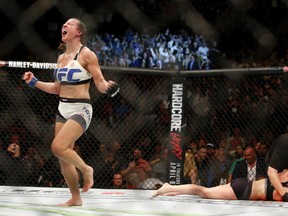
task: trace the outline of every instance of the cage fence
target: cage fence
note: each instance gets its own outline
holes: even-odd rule
[[[113,1],[27,0],[28,1],[5,0],[0,2],[0,15],[2,24],[6,23],[8,27],[0,35],[0,55],[3,60],[34,61],[55,62],[58,54],[57,48],[60,38],[60,30],[63,23],[70,17],[78,17],[83,20],[91,31],[86,44],[98,54],[105,78],[117,80],[122,90],[114,99],[100,94],[92,84],[90,91],[93,105],[93,120],[88,130],[75,144],[75,149],[95,170],[95,188],[111,188],[113,174],[121,172],[126,183],[125,187],[148,189],[167,181],[168,154],[171,98],[171,76],[182,76],[178,71],[187,69],[183,63],[167,65],[160,71],[142,65],[135,69],[122,67],[127,65],[118,60],[112,64],[114,58],[96,47],[105,41],[98,37],[106,31],[113,31],[114,39],[121,40],[127,29],[131,27],[140,34],[139,39],[143,44],[148,43],[147,35],[156,35],[167,30],[166,26],[170,25],[174,27],[166,35],[180,34],[176,27],[181,23],[181,33],[194,40],[204,38],[211,50],[209,58],[211,68],[226,68],[231,66],[232,57],[239,57],[226,47],[233,46],[240,46],[244,43],[226,45],[225,56],[218,46],[227,42],[228,35],[225,31],[231,27],[245,31],[255,44],[250,44],[253,55],[261,59],[271,55],[276,46],[276,38],[284,33],[278,29],[281,22],[272,19],[274,29],[258,21],[256,15],[247,12],[251,5],[234,1],[224,1],[220,4],[186,0],[164,1],[117,0]],[[229,173],[233,162],[239,157],[237,147],[256,146],[264,145],[268,149],[276,136],[287,131],[287,79],[284,74],[264,71],[257,74],[237,74],[231,68],[231,73],[222,72],[209,77],[203,70],[195,76],[187,76],[186,121],[184,174],[184,182],[213,186],[229,181]],[[26,69],[1,68],[0,77],[0,109],[1,174],[1,185],[50,186],[65,186],[57,159],[51,154],[50,147],[54,134],[54,120],[59,98],[28,87],[20,79]],[[49,70],[34,70],[35,75],[44,81],[53,81],[53,72]],[[125,20],[125,25],[121,28],[110,21],[117,19]],[[276,11],[265,5],[261,8],[271,12],[266,19],[271,18]],[[143,162],[141,169],[132,170],[131,162],[139,166],[139,159]],[[15,159],[11,153],[20,147],[20,157]],[[220,10],[222,15],[208,12],[214,10]],[[262,160],[263,155],[257,151],[257,156]],[[272,62],[268,66],[283,62]]]

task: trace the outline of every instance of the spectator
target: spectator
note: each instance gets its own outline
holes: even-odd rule
[[[94,187],[97,188],[109,188],[111,185],[111,180],[113,176],[113,174],[116,170],[112,169],[114,168],[115,159],[114,161],[114,153],[110,150],[112,149],[107,149],[106,151],[102,153],[95,156],[95,158],[92,158],[91,162],[90,162],[94,170],[96,170],[97,175],[94,175],[94,183],[95,181]],[[101,179],[99,182],[99,177],[101,177]],[[95,179],[98,178],[98,180]]]
[[[201,138],[200,138],[197,143],[198,149],[202,147],[205,147],[206,149],[206,143],[205,139]]]
[[[232,180],[232,176],[236,166],[237,162],[240,161],[244,160],[244,159],[243,155],[242,157],[233,161],[229,169],[227,181],[227,183],[230,183]]]
[[[149,158],[149,162],[151,166],[151,167],[159,161],[161,157],[163,148],[161,144],[157,144],[151,151],[152,152],[152,156]]]
[[[161,152],[160,158],[159,159],[154,161],[153,164],[151,162],[152,169],[151,173],[151,177],[158,179],[163,182],[165,182],[167,181],[167,177],[168,159],[168,150],[167,148],[163,148]]]
[[[227,140],[227,144],[230,149],[230,151],[236,150],[235,149],[236,147],[240,145],[240,146],[245,147],[245,139],[241,136],[241,132],[239,127],[235,127],[233,130],[233,132],[232,136],[230,136]]]
[[[219,148],[223,148],[227,150],[228,150],[227,145],[227,140],[225,139],[221,139],[218,145]]]
[[[198,179],[197,168],[193,151],[191,148],[188,148],[185,153],[184,168],[184,175],[183,173],[184,178],[184,182],[187,183],[191,183],[196,184]]]
[[[208,179],[207,186],[209,187],[213,187],[218,185],[225,184],[227,183],[228,173],[230,167],[231,161],[229,160],[227,151],[223,148],[219,148],[215,154],[215,158],[211,161],[208,173]]]
[[[173,55],[169,55],[168,60],[168,61],[165,66],[165,69],[168,70],[178,70],[179,68],[179,67],[175,61],[175,57]]]
[[[112,143],[111,150],[113,153],[114,157],[114,161],[112,167],[112,168],[115,172],[119,172],[123,166],[126,162],[126,159],[124,151],[123,153],[122,145],[119,140],[114,140]]]
[[[207,154],[207,158],[209,161],[210,162],[214,160],[215,158],[216,146],[212,143],[208,143],[207,145],[206,143]]]
[[[198,153],[197,152],[197,141],[195,139],[191,139],[187,147],[187,149],[191,149],[191,150],[193,153],[194,154]]]
[[[235,147],[235,150],[230,152],[230,156],[232,157],[232,161],[238,160],[239,159],[243,157],[243,148],[240,144],[239,146]]]
[[[267,144],[264,142],[260,142],[260,143],[257,149],[257,157],[260,161],[261,160],[265,161],[265,158],[267,154],[268,150]]]
[[[147,159],[147,160],[153,157],[153,153],[155,153],[151,151],[151,149],[155,149],[155,145],[156,146],[158,145],[152,141],[155,141],[150,137],[149,136],[149,135],[144,136],[140,138],[139,137],[139,141],[136,145],[136,149],[137,148],[141,150],[141,154],[143,158]]]
[[[20,159],[21,157],[21,152],[19,143],[14,143],[14,142],[10,144],[9,143],[7,150],[10,154],[11,157],[14,158]]]
[[[264,161],[257,159],[257,156],[254,148],[249,146],[245,149],[244,154],[244,160],[237,161],[234,171],[232,175],[232,180],[238,178],[246,178],[251,181],[256,180],[267,177],[266,170],[266,165]]]
[[[40,151],[36,148],[32,146],[30,147],[29,147],[27,151],[23,157],[23,159],[26,163],[27,167],[27,178],[25,182],[25,185],[35,186],[36,185],[40,175],[40,172],[43,167],[45,163],[45,161],[43,157],[41,156]]]
[[[197,154],[195,160],[197,168],[198,176],[198,184],[203,185],[201,186],[206,186],[207,184],[207,175],[209,164],[209,162],[207,156],[207,151],[206,147],[203,147],[203,146],[198,149]]]
[[[185,64],[186,70],[199,70],[200,68],[198,61],[196,60],[193,54],[191,54],[189,55],[190,59],[189,57],[189,62],[188,62],[186,66]]]
[[[98,152],[100,157],[105,158],[105,156],[108,150],[106,145],[104,143],[100,143],[98,147]]]
[[[111,188],[114,189],[126,189],[125,180],[124,182],[123,175],[119,172],[117,172],[113,174],[112,184]]]
[[[112,143],[111,150],[115,155],[118,154],[119,154],[120,157],[121,155],[121,149],[122,145],[121,144],[118,140],[114,140]]]
[[[132,188],[138,188],[138,185],[142,182],[149,176],[152,169],[149,162],[143,159],[142,157],[142,153],[139,148],[138,150],[137,148],[133,150],[132,158],[129,160],[128,165],[125,166],[121,171],[122,175],[126,177],[125,178],[127,182],[127,187]]]
[[[7,185],[14,186],[18,186],[22,185],[26,178],[27,174],[27,165],[23,159],[22,161],[21,154],[21,148],[19,144],[17,143],[10,143],[5,151],[1,151],[0,154],[0,173],[2,174],[1,181]],[[21,172],[19,172],[19,168],[21,168]]]

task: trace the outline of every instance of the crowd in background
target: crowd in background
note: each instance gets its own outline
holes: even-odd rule
[[[224,138],[218,143],[208,143],[207,139],[203,136],[198,139],[191,139],[184,148],[185,154],[183,183],[192,183],[210,187],[227,183],[236,178],[246,178],[252,181],[258,179],[267,177],[266,171],[265,156],[271,144],[257,139],[251,140],[247,140],[241,133],[240,128],[234,128],[233,134]],[[155,189],[167,182],[167,168],[169,164],[167,146],[157,145],[154,149],[150,149],[151,140],[147,137],[145,142],[151,154],[144,155],[145,149],[138,144],[128,151],[123,151],[124,147],[120,142],[116,140],[110,145],[99,143],[98,148],[89,156],[88,163],[95,169],[95,188],[150,189]],[[19,185],[53,187],[66,187],[57,159],[53,155],[45,159],[38,147],[30,146],[26,151],[22,150],[23,147],[20,136],[16,134],[12,134],[9,140],[9,144],[7,148],[1,148],[0,155],[1,185]],[[76,145],[74,149],[80,155],[88,154],[88,150]],[[82,179],[79,173],[79,185],[82,186]]]
[[[240,3],[234,2],[227,0],[215,3],[208,0],[196,0],[190,1],[191,5],[195,8],[195,12],[199,12],[208,23],[211,24],[217,33],[215,36],[204,37],[200,34],[195,34],[193,28],[187,21],[183,20],[183,14],[177,14],[179,5],[172,1],[167,0],[159,1],[149,1],[133,0],[136,4],[151,20],[160,21],[159,26],[159,32],[155,33],[148,32],[147,29],[141,29],[142,33],[136,30],[138,26],[131,27],[119,30],[120,20],[117,16],[113,15],[115,20],[105,23],[103,27],[107,31],[93,32],[87,46],[92,48],[98,56],[102,65],[125,66],[130,66],[146,68],[162,68],[187,70],[250,67],[277,66],[285,64],[288,58],[288,43],[286,35],[287,28],[285,22],[287,15],[287,5],[284,1],[274,0],[252,1]],[[269,34],[276,39],[270,41]],[[254,33],[263,28],[258,35]],[[271,47],[267,45],[265,48],[265,43],[270,43]],[[259,26],[252,26],[255,22]],[[113,33],[107,32],[109,28]],[[116,21],[116,25],[111,24]],[[205,33],[205,28],[201,30]]]
[[[180,34],[172,34],[168,29],[163,33],[151,36],[147,34],[140,34],[129,28],[123,37],[118,37],[107,33],[103,35],[94,34],[88,45],[97,55],[101,65],[110,66],[130,67],[151,68],[178,70],[188,70],[211,69],[215,67],[209,58],[212,52],[219,52],[214,41],[212,41],[210,45],[200,36],[195,35],[195,36],[189,34],[183,30]]]
[[[221,111],[225,119],[219,119],[219,113],[209,111],[209,115],[205,115],[205,109],[212,105],[213,95],[216,91],[213,80],[203,79],[201,84],[191,91],[192,95],[191,101],[194,114],[198,114],[203,125],[203,115],[214,127],[222,129],[223,135],[220,140],[211,140],[211,136],[201,135],[191,138],[185,148],[185,158],[184,175],[185,183],[194,183],[210,187],[228,182],[234,178],[243,177],[253,180],[266,177],[264,157],[274,138],[275,131],[266,131],[259,139],[259,130],[256,136],[244,134],[242,128],[247,129],[242,124],[241,128],[234,126],[248,122],[244,118],[246,113],[254,109],[261,109],[265,116],[271,116],[281,118],[282,109],[286,102],[286,98],[282,98],[286,93],[282,81],[282,75],[276,76],[266,75],[259,83],[259,80],[241,82],[241,88],[233,85],[233,81],[228,81],[224,83],[226,101],[225,106]],[[126,67],[154,68],[169,70],[206,70],[219,68],[219,62],[227,57],[215,40],[206,41],[202,36],[190,34],[183,30],[176,34],[172,33],[168,30],[155,35],[141,34],[131,29],[127,29],[126,34],[122,36],[116,36],[108,33],[101,35],[95,33],[87,45],[97,54],[100,65]],[[151,138],[146,137],[146,149],[136,145],[127,152],[123,152],[123,144],[116,140],[110,144],[99,143],[93,157],[89,158],[89,162],[95,170],[95,187],[104,188],[131,188],[154,189],[166,181],[168,158],[168,151],[167,146],[160,144],[150,147]],[[0,152],[1,184],[26,184],[32,186],[65,186],[65,182],[62,178],[57,160],[53,157],[44,158],[38,148],[33,145],[21,152],[21,139],[14,134],[10,136],[8,147],[4,145]],[[235,68],[247,67],[284,66],[288,59],[288,48],[285,53],[275,50],[269,58],[264,60],[242,56],[239,58],[229,59],[230,65]],[[162,102],[155,113],[157,122],[166,126],[169,122],[169,115],[167,107],[168,100]],[[86,150],[76,144],[75,148],[79,154],[87,154]],[[17,171],[19,166],[24,174],[22,178]],[[227,132],[225,127],[220,128],[223,124],[228,125],[231,129]],[[259,119],[255,119],[254,126],[259,125]],[[127,117],[118,117],[123,121]],[[240,50],[237,56],[243,55]],[[201,103],[200,110],[196,107]],[[244,87],[245,92],[239,92]],[[101,182],[97,177],[103,177]],[[125,113],[129,112],[126,106]]]

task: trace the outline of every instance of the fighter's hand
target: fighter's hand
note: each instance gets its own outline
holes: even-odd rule
[[[113,97],[119,92],[120,88],[116,82],[110,80],[109,82],[108,80],[108,85],[105,93],[109,96],[112,97]]]
[[[20,151],[20,149],[19,144],[15,143],[11,143],[8,147],[8,149],[7,150],[12,153],[14,154],[15,153]]]
[[[132,162],[129,162],[128,170],[132,169],[136,167],[136,163],[134,161],[130,161]]]
[[[22,77],[23,81],[24,80],[28,85],[34,76],[34,74],[32,72],[28,71],[29,72],[25,72]]]
[[[283,72],[288,72],[288,66],[284,66],[283,68]]]
[[[2,67],[6,64],[5,63],[4,61],[0,61],[0,67]]]

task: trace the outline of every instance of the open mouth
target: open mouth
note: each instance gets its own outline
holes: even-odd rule
[[[66,35],[67,33],[67,31],[66,30],[62,30],[62,35]]]

